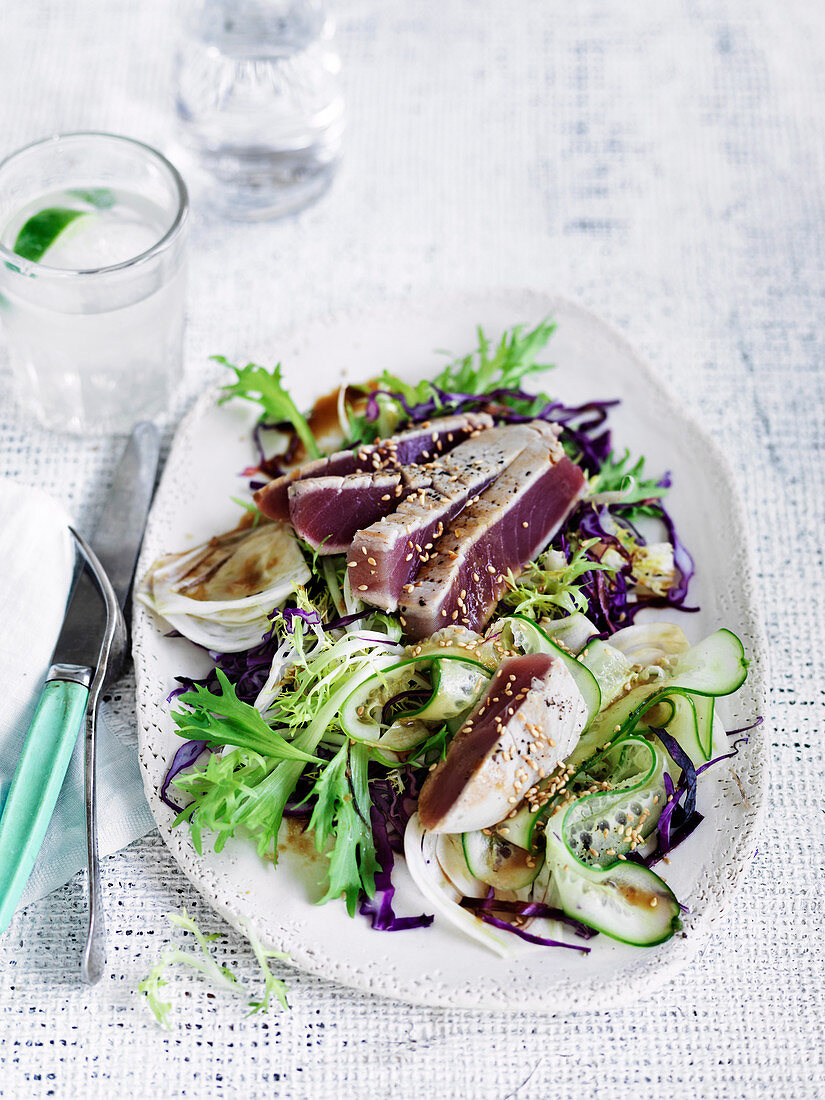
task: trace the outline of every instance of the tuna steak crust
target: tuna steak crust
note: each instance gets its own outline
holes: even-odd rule
[[[534,428],[526,426],[487,429],[461,444],[447,455],[420,468],[430,477],[430,485],[410,494],[396,510],[357,534],[348,555],[349,577],[353,592],[367,603],[389,611],[395,610],[406,586],[407,592],[422,563],[427,562],[449,522],[490,484],[537,437]]]
[[[450,532],[439,541],[434,555],[421,567],[411,587],[406,589],[399,605],[406,638],[413,640],[426,638],[445,625],[456,623],[480,632],[485,627],[505,589],[508,570],[516,576],[545,547],[585,491],[586,481],[580,469],[566,457],[558,440],[544,435],[526,450],[461,515]]]
[[[492,425],[492,418],[484,413],[467,413],[442,418],[416,426],[387,439],[351,450],[337,452],[329,456],[311,461],[273,480],[254,494],[254,500],[261,512],[270,519],[290,522],[288,487],[295,481],[323,476],[344,476],[354,473],[392,469],[427,461],[450,450],[476,432]]]
[[[418,809],[423,827],[435,832],[456,833],[487,828],[502,822],[535,783],[549,774],[573,750],[585,726],[587,713],[583,698],[564,662],[557,656],[539,653],[504,659],[500,665],[479,705],[451,742],[446,757],[427,778],[422,789]]]

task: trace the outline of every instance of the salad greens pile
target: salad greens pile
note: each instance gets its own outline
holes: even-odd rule
[[[500,425],[543,419],[559,426],[565,451],[586,473],[589,491],[545,550],[518,576],[513,576],[484,637],[453,627],[414,647],[404,645],[399,617],[364,606],[349,586],[345,555],[322,557],[302,545],[309,580],[295,587],[290,607],[275,607],[260,642],[240,652],[210,652],[215,667],[201,682],[180,677],[173,716],[182,743],[160,791],[201,852],[208,842],[218,851],[235,836],[251,839],[261,856],[277,861],[279,831],[285,816],[300,821],[330,862],[325,902],[342,897],[351,916],[358,910],[380,931],[427,926],[431,915],[397,916],[393,908],[393,859],[401,852],[429,904],[498,951],[515,935],[537,943],[558,943],[558,931],[577,910],[588,927],[639,944],[661,942],[678,927],[678,903],[640,853],[647,842],[659,859],[698,825],[695,797],[696,776],[713,761],[713,697],[735,690],[745,677],[741,646],[724,630],[692,650],[678,627],[633,626],[645,607],[690,611],[685,602],[694,565],[665,506],[670,476],[646,477],[643,459],[615,449],[606,422],[612,399],[572,406],[523,388],[528,378],[551,368],[537,361],[555,328],[548,320],[531,329],[516,325],[492,345],[480,328],[476,351],[447,365],[435,378],[411,384],[386,371],[339,402],[344,449],[442,415],[484,410]],[[590,703],[589,724],[573,757],[545,781],[529,806],[515,809],[506,827],[463,838],[454,851],[416,828],[419,791],[506,653],[560,652]],[[256,403],[262,410],[255,436],[261,464],[250,472],[255,489],[280,470],[282,458],[264,452],[261,428],[295,435],[310,458],[320,454],[311,426],[285,388],[281,368],[236,367],[219,358],[236,375],[223,395]],[[656,919],[639,919],[617,901],[617,880],[649,897]],[[429,847],[458,898],[445,904],[443,887],[428,882]],[[563,854],[564,872],[551,873],[551,851]],[[634,831],[628,822],[642,802],[647,813]],[[526,920],[546,925],[544,936],[523,931]],[[522,861],[517,874],[511,862],[514,848]]]

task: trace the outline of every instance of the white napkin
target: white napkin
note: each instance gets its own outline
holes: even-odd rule
[[[67,529],[71,519],[61,505],[40,490],[6,480],[0,483],[0,805],[8,791],[63,620],[75,561],[74,543]],[[155,825],[143,792],[136,747],[121,742],[107,722],[105,704],[101,704],[98,732],[98,771],[99,842],[101,855],[111,854],[152,830]],[[23,896],[21,906],[37,900],[63,884],[86,865],[84,792],[83,787],[83,735],[81,731],[44,843]]]

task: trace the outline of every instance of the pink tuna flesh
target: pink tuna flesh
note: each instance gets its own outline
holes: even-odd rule
[[[422,564],[428,562],[451,520],[495,479],[537,437],[534,428],[526,426],[487,429],[461,444],[447,455],[421,467],[432,483],[410,494],[395,511],[355,535],[348,557],[352,591],[367,603],[389,611],[395,610]]]
[[[476,432],[492,425],[492,418],[484,413],[468,413],[441,418],[409,429],[385,440],[353,450],[341,451],[327,457],[311,461],[270,482],[254,494],[255,503],[264,515],[273,520],[290,521],[288,489],[295,481],[322,476],[344,476],[354,473],[392,469],[427,461],[440,454],[446,453]]]
[[[408,475],[406,471],[380,471],[369,473],[356,473],[344,476],[326,476],[297,480],[288,486],[290,519],[296,533],[322,555],[342,553],[349,550],[357,532],[393,510],[415,489],[426,487],[430,479],[422,475]]]
[[[540,433],[494,483],[464,510],[448,534],[444,535],[398,603],[406,636],[413,641],[428,637],[441,627],[455,623],[479,632],[486,625],[505,590],[508,570],[516,577],[547,544],[585,491],[586,483],[581,470],[568,459],[554,434]]]

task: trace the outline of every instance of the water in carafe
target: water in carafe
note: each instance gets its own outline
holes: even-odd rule
[[[339,155],[344,124],[344,106],[338,82],[339,60],[332,44],[332,24],[316,0],[203,0],[187,19],[177,61],[177,110],[184,142],[204,180],[204,194],[226,215],[242,218],[268,218],[300,210],[324,192],[333,178]]]

